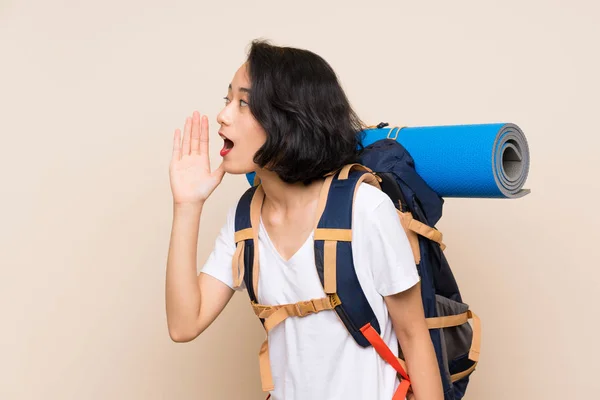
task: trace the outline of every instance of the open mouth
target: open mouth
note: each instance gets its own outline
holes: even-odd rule
[[[220,155],[224,157],[225,155],[229,153],[234,146],[234,142],[229,139],[222,134],[220,133],[219,135],[223,138],[224,142],[224,145],[220,152]]]

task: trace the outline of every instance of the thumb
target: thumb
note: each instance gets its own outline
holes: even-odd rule
[[[221,163],[217,169],[212,172],[212,177],[216,179],[219,183],[222,180],[225,174],[224,166],[222,161]]]

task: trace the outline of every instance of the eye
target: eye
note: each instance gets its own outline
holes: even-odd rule
[[[230,103],[232,101],[227,97],[222,98],[226,101],[225,102],[226,105]]]
[[[249,105],[248,104],[246,101],[242,100],[240,100],[240,106],[244,107]]]

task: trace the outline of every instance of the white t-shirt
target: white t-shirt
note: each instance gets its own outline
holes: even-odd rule
[[[362,348],[357,344],[333,311],[324,311],[301,318],[290,317],[269,332],[269,347],[272,372],[275,389],[271,393],[271,400],[391,400],[398,383],[396,371],[380,357],[372,347]],[[362,288],[380,324],[383,339],[396,355],[398,350],[397,339],[383,297],[403,291],[415,285],[419,280],[411,248],[392,201],[386,194],[366,183],[361,183],[356,194],[353,212],[353,237],[352,246],[355,269]],[[315,267],[313,233],[296,253],[287,262],[280,256],[269,238],[261,219],[259,234],[259,303],[268,305],[292,303],[326,296]],[[235,206],[229,210],[227,220],[216,240],[215,246],[202,270],[232,287],[231,261],[235,250],[234,235]]]

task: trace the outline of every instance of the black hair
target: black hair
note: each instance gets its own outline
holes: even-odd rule
[[[331,66],[320,56],[307,50],[289,47],[277,47],[263,40],[253,40],[248,55],[247,64],[251,86],[249,101],[250,111],[267,133],[266,143],[254,155],[254,162],[260,166],[276,173],[286,183],[303,182],[305,185],[346,164],[356,162],[362,150],[360,132],[364,130],[364,125],[352,108]]]

